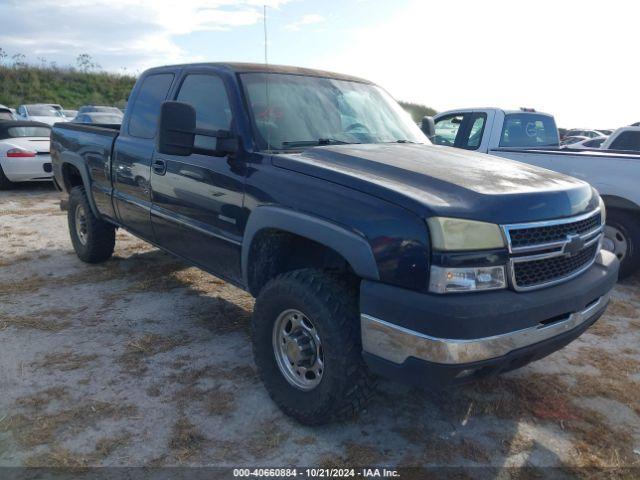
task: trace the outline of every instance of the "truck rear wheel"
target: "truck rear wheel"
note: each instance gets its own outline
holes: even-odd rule
[[[316,425],[339,421],[353,416],[365,406],[372,393],[374,382],[362,359],[357,289],[338,276],[312,269],[303,269],[283,274],[270,281],[261,291],[256,301],[252,322],[254,358],[261,378],[270,396],[283,412],[304,424]]]
[[[0,165],[0,190],[8,190],[13,187],[13,182],[10,181],[6,176]]]
[[[68,207],[68,223],[71,240],[77,256],[83,261],[89,263],[98,263],[109,259],[113,253],[115,245],[115,227],[111,224],[97,218],[93,213],[83,187],[78,186],[73,188],[70,193]]]
[[[603,248],[612,252],[617,256],[621,263],[619,277],[624,278],[629,276],[640,268],[640,219],[638,215],[624,210],[612,209],[607,212],[607,220],[604,233]]]

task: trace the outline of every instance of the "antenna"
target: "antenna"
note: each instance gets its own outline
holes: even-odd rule
[[[267,44],[268,46],[267,39],[267,6],[263,4],[263,18],[264,40],[264,61],[265,65],[268,65],[268,49]]]
[[[268,66],[268,46],[267,23],[267,8],[266,3],[263,7],[263,16],[264,38],[264,59],[265,67]],[[269,76],[267,71],[265,74],[265,84],[266,106],[266,117],[268,121],[271,114],[270,106],[269,87]],[[267,136],[266,141],[267,143],[266,147],[268,151],[272,150],[270,141],[271,137],[271,128],[267,127]]]

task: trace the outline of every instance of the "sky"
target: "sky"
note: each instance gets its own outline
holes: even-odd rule
[[[634,0],[589,1],[511,0],[239,0],[0,0],[0,47],[10,56],[22,52],[30,63],[55,62],[59,65],[73,65],[79,53],[88,53],[105,71],[138,73],[151,66],[198,61],[264,61],[263,5],[267,4],[268,62],[323,69],[365,77],[387,89],[396,99],[426,104],[439,111],[471,107],[532,108],[554,114],[561,127],[614,128],[640,121],[640,66],[638,51],[638,23],[640,3]]]

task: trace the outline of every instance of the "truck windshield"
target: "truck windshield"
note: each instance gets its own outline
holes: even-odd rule
[[[524,113],[507,114],[504,121],[500,143],[500,147],[522,148],[543,147],[559,147],[559,137],[557,128],[553,117],[542,115],[523,112]]]
[[[328,78],[276,73],[245,73],[241,78],[249,104],[249,109],[257,134],[257,141],[261,150],[278,150],[299,149],[307,146],[352,143],[378,143],[397,142],[430,143],[410,117],[384,90],[374,85],[352,81],[339,80]]]

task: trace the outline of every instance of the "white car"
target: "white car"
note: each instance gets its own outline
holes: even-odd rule
[[[602,149],[624,151],[640,151],[640,126],[632,126],[628,127],[623,127],[615,130],[601,146]]]
[[[52,181],[52,167],[50,153],[50,137],[51,129],[49,125],[37,122],[13,121],[0,121],[0,190],[6,190],[12,187],[14,182],[37,181]]]
[[[572,149],[600,149],[603,143],[607,140],[608,136],[600,136],[593,138],[586,138],[582,140],[575,143],[568,144],[568,147]]]
[[[565,137],[572,136],[582,136],[590,138],[594,138],[605,135],[601,131],[590,129],[570,129],[565,133]]]
[[[49,104],[29,104],[25,105],[20,105],[17,111],[19,120],[40,122],[52,125],[58,122],[66,122],[68,120],[58,108]]]
[[[15,120],[15,116],[10,108],[3,105],[0,105],[0,120]]]

